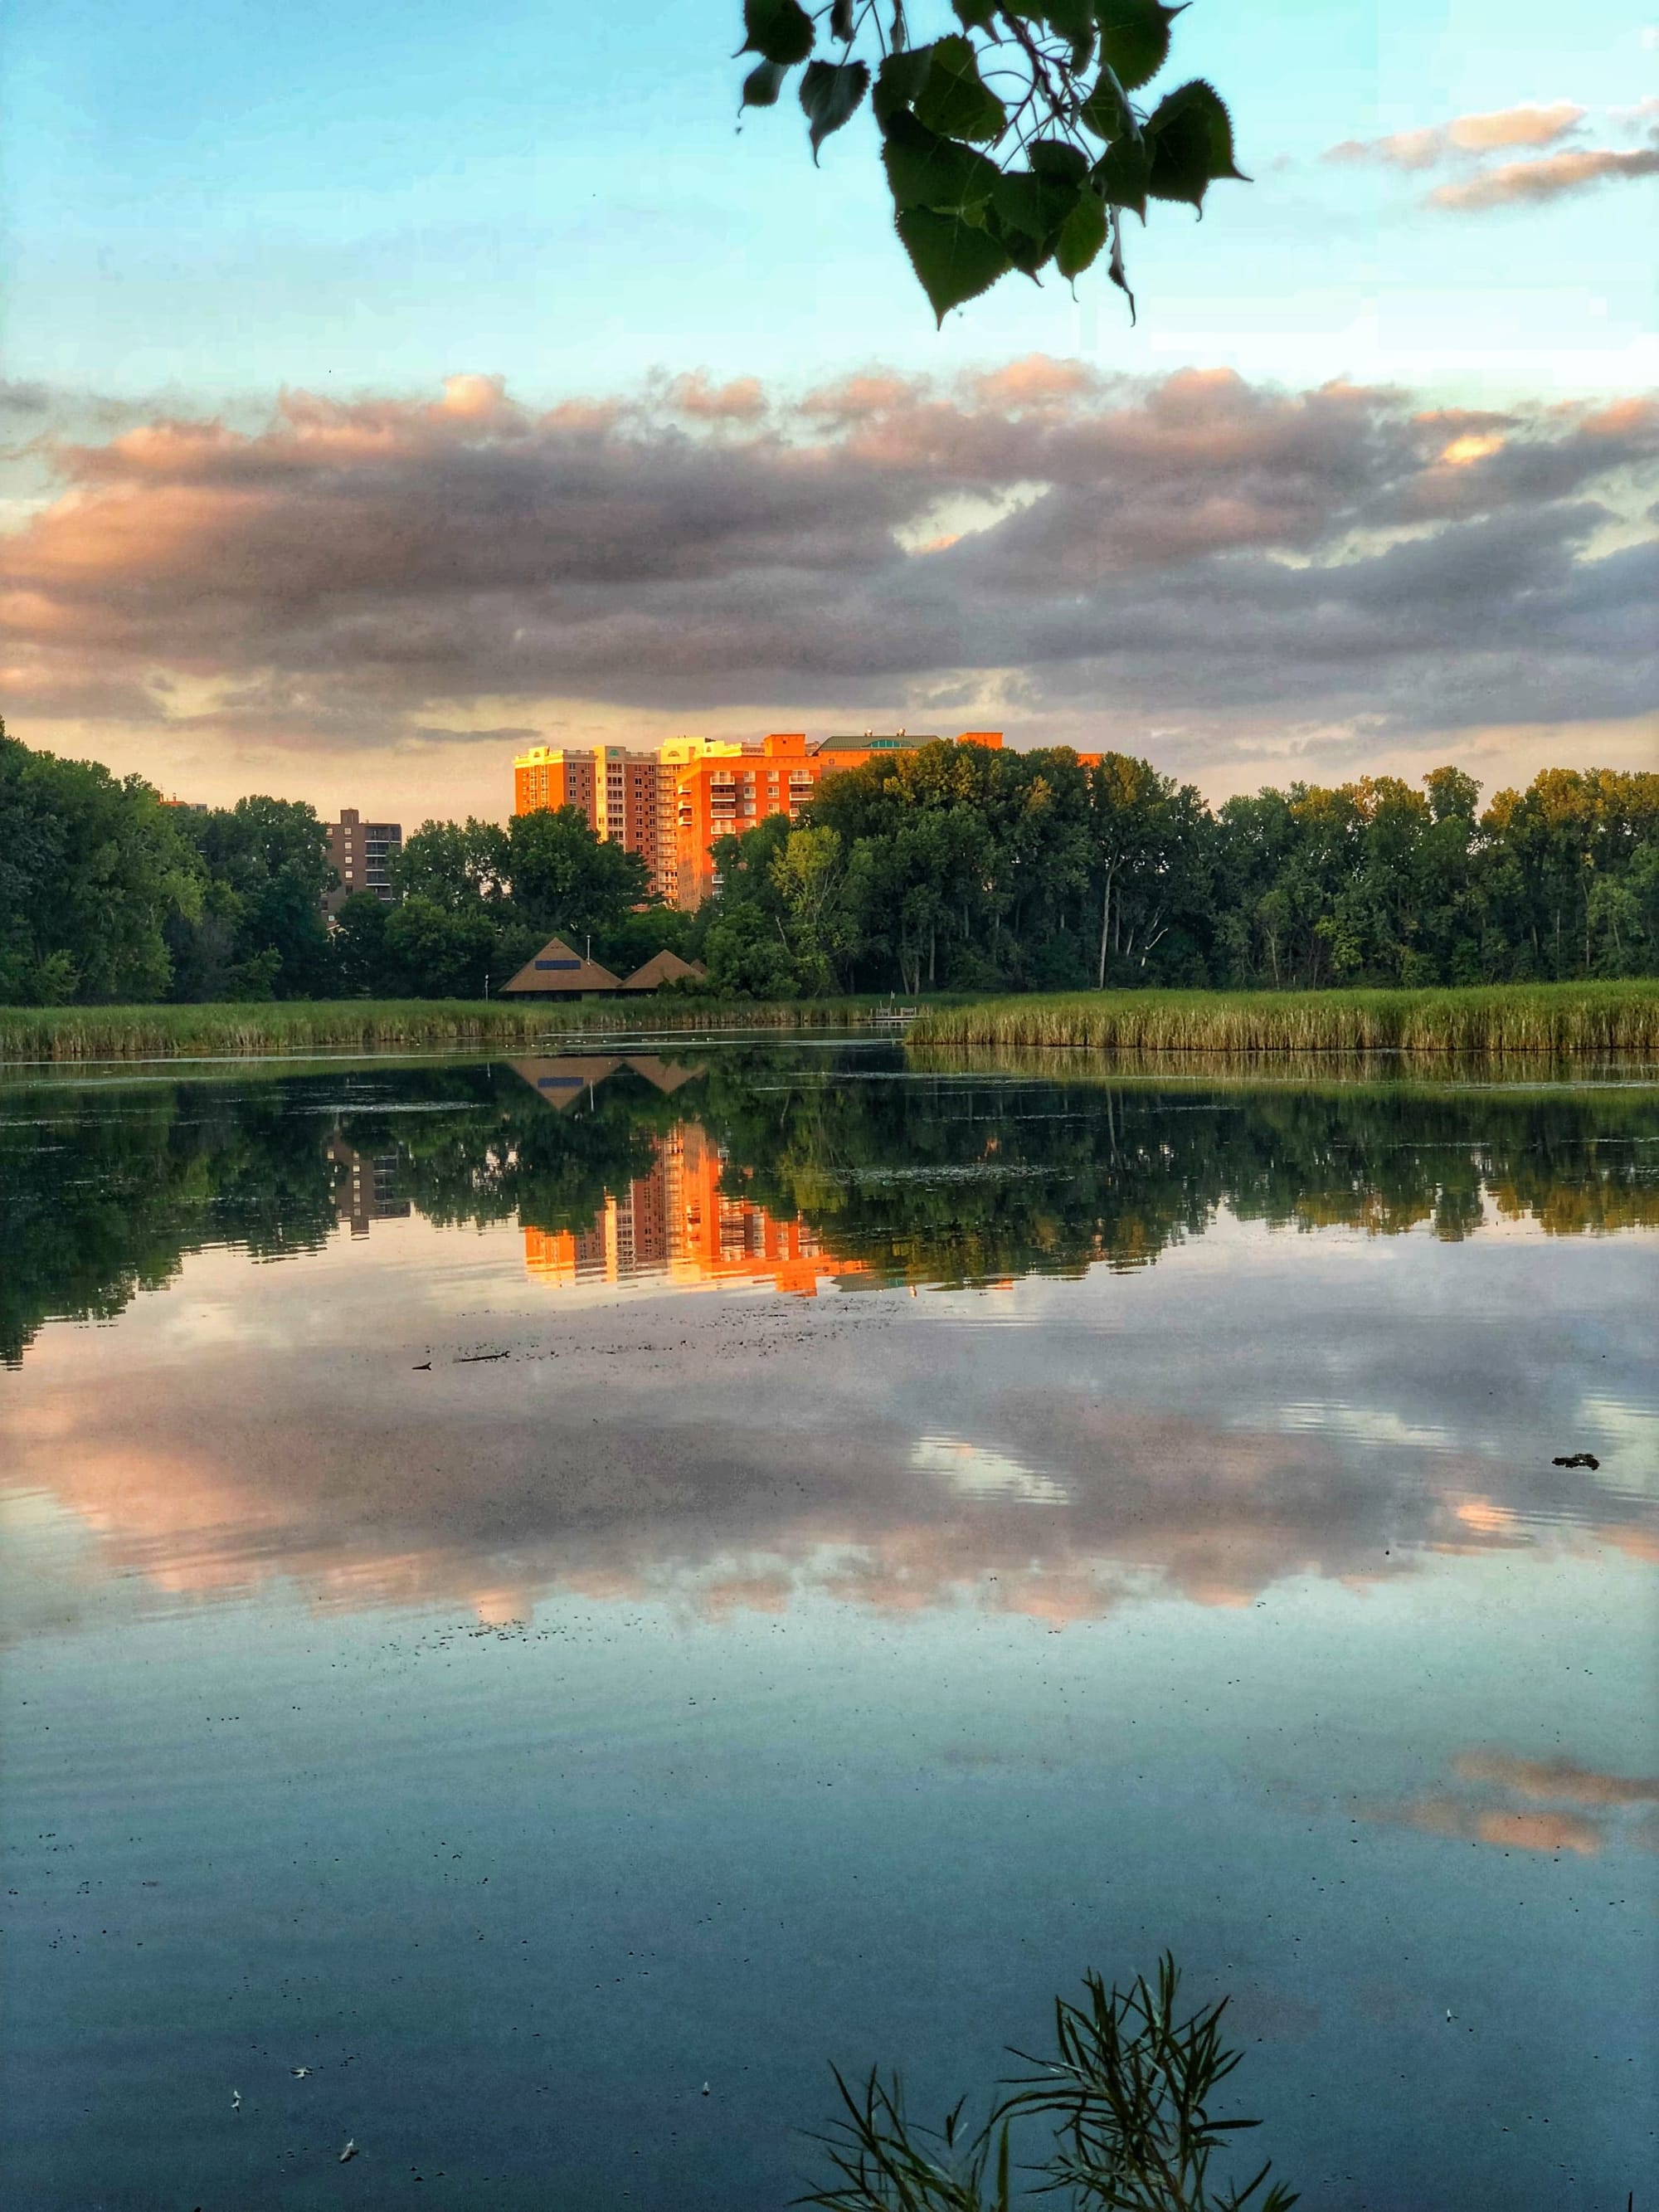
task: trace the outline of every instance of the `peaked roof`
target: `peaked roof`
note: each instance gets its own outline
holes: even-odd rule
[[[512,1062],[515,1073],[557,1110],[562,1111],[627,1063],[617,1056],[564,1055]]]
[[[621,988],[619,979],[604,966],[579,956],[562,939],[555,936],[501,988],[503,994],[552,995],[580,994],[592,991],[611,991]]]
[[[653,991],[665,982],[684,978],[701,978],[707,973],[701,963],[689,963],[665,947],[643,964],[623,981],[621,988],[631,991]]]

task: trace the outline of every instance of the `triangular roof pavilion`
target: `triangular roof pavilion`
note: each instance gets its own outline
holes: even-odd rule
[[[621,988],[629,991],[653,991],[667,982],[686,978],[702,979],[707,972],[701,963],[689,963],[665,947],[623,981]]]
[[[621,988],[620,980],[606,968],[574,952],[563,940],[555,936],[501,988],[503,994],[524,995],[580,995],[586,993],[614,991]]]

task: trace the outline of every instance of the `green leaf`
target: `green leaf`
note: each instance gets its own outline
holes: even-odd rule
[[[904,210],[896,216],[896,228],[940,325],[946,312],[984,292],[1012,266],[1010,258],[988,232],[955,215],[941,215],[919,207]]]
[[[1079,112],[1079,120],[1096,136],[1111,142],[1123,136],[1137,137],[1139,127],[1125,91],[1111,65],[1103,62],[1096,84]]]
[[[929,131],[905,110],[896,112],[886,131],[883,158],[896,209],[926,208],[942,212],[958,212],[986,204],[998,184],[1000,173],[994,163],[973,149]]]
[[[1109,204],[1133,210],[1144,220],[1152,161],[1152,149],[1146,138],[1125,137],[1115,141],[1094,167],[1092,178]]]
[[[1114,70],[1121,87],[1131,91],[1148,82],[1167,59],[1170,41],[1170,26],[1181,7],[1165,7],[1160,0],[1097,0],[1097,12],[1100,27],[1100,58]]]
[[[1231,114],[1223,99],[1206,81],[1199,79],[1176,88],[1160,104],[1156,114],[1186,109],[1201,111],[1208,124],[1211,143],[1211,180],[1249,180],[1237,168]]]
[[[925,47],[888,53],[878,67],[872,105],[878,121],[884,129],[893,116],[908,108],[921,93],[931,70],[932,48]]]
[[[1005,236],[1010,232],[1022,233],[1030,241],[1041,242],[1046,239],[1050,228],[1042,181],[1036,174],[1027,170],[999,174],[992,196],[992,204]]]
[[[953,10],[964,29],[989,29],[999,0],[952,0]]]
[[[767,61],[787,67],[805,59],[812,49],[815,35],[813,21],[797,0],[744,0],[745,40],[740,52],[757,52]]]
[[[1094,50],[1096,36],[1096,0],[1042,0],[1042,14],[1056,35],[1071,40],[1073,47],[1072,67],[1074,72],[1085,68]]]
[[[919,119],[942,136],[985,142],[995,140],[1006,126],[1007,115],[1001,101],[982,83],[974,48],[969,40],[957,34],[946,34],[927,49],[915,50],[931,54],[931,64],[914,104]]]
[[[1109,228],[1106,204],[1093,189],[1085,189],[1060,227],[1055,244],[1055,263],[1061,275],[1071,280],[1087,269],[1104,246]]]
[[[1235,166],[1231,120],[1224,102],[1207,82],[1197,79],[1169,94],[1149,118],[1145,131],[1152,158],[1146,189],[1152,197],[1188,203],[1200,210],[1207,185],[1220,179],[1244,179]]]
[[[1026,149],[1030,167],[1046,181],[1074,187],[1081,184],[1090,167],[1086,157],[1079,149],[1060,140],[1040,139],[1031,142]]]
[[[781,64],[762,60],[749,74],[744,81],[740,106],[761,107],[775,105],[778,99],[787,72]]]
[[[854,31],[854,0],[832,0],[830,13],[830,33],[832,38],[844,44],[851,43]]]
[[[815,59],[806,66],[800,88],[800,102],[810,125],[809,132],[815,161],[823,138],[845,125],[860,104],[870,82],[870,70],[861,60],[836,64]]]

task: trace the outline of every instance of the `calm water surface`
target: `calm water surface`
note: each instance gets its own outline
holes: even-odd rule
[[[311,2207],[775,2212],[808,2180],[832,2060],[896,2062],[930,2107],[993,2078],[1005,2043],[1039,2042],[1053,1993],[1177,1952],[1197,1996],[1231,1990],[1261,2143],[1312,2207],[1541,2212],[1653,2203],[1659,1757],[1654,1735],[1659,1089],[1282,1084],[941,1066],[842,1044],[451,1066],[162,1071],[0,1089],[0,1489],[4,1534],[0,2197],[22,2212],[308,2212]]]

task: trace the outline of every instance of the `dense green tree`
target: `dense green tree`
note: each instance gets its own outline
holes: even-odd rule
[[[180,815],[212,890],[201,918],[202,943],[181,935],[175,947],[179,981],[177,994],[247,1000],[319,996],[329,988],[331,963],[322,900],[335,878],[328,857],[326,833],[313,808],[303,803],[257,795],[240,800],[234,807]]]
[[[428,820],[404,845],[391,870],[394,886],[399,896],[420,896],[453,912],[478,902],[489,906],[505,902],[509,894],[509,832],[497,824],[470,817],[465,823]]]
[[[619,925],[631,909],[646,904],[651,896],[648,866],[641,857],[617,842],[599,839],[578,808],[568,806],[515,815],[509,827],[507,857],[513,903],[525,921],[544,933],[557,933],[573,939]]]
[[[34,751],[8,736],[0,722],[0,1003],[56,1004],[153,1000],[164,995],[173,975],[168,928],[191,923],[202,910],[203,884],[196,856],[180,833],[180,818],[137,776],[118,781],[105,768]]]

